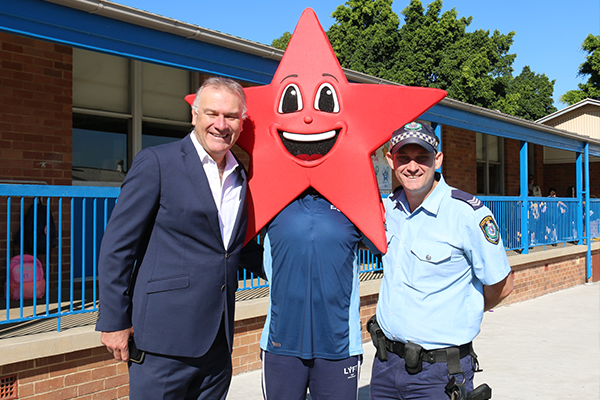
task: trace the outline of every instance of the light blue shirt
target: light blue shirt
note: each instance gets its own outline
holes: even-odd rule
[[[421,205],[411,214],[404,190],[397,190],[386,200],[386,228],[388,251],[383,257],[384,275],[381,286],[377,308],[377,319],[385,335],[391,340],[418,343],[427,350],[444,347],[460,345],[471,342],[479,332],[484,308],[483,285],[492,285],[503,280],[511,271],[504,247],[491,212],[477,198],[448,186],[441,175],[437,186]]]

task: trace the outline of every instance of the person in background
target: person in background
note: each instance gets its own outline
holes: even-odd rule
[[[542,197],[542,193],[540,187],[536,184],[534,175],[529,175],[528,191],[528,195],[530,196],[537,197]]]

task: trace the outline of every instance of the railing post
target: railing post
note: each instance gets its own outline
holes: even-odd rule
[[[432,126],[434,130],[434,132],[438,138],[439,139],[439,143],[438,147],[439,151],[442,151],[442,140],[441,129],[441,125],[437,123],[432,123]],[[440,166],[440,168],[436,169],[437,172],[442,173],[442,167],[444,166]]]
[[[528,142],[524,141],[520,141],[520,186],[521,208],[521,238],[522,254],[528,254],[530,241],[528,227],[528,184]]]
[[[577,206],[577,216],[576,220],[577,234],[577,244],[583,244],[583,220],[584,216],[583,211],[583,184],[582,186],[583,178],[583,155],[581,152],[577,152],[576,161],[576,184]]]
[[[590,205],[590,187],[589,164],[589,143],[586,142],[584,148],[585,189],[585,237],[587,246],[586,263],[586,281],[590,281],[592,273],[591,256],[591,244],[592,240],[590,218],[591,220]]]

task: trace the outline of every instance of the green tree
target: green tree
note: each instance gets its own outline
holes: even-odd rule
[[[389,56],[397,53],[399,44],[398,28],[399,22],[397,14],[392,11],[392,0],[348,0],[344,6],[338,6],[332,14],[336,21],[328,30],[327,34],[333,49],[341,65],[346,68],[383,78],[389,78],[389,72],[393,67],[394,59]]]
[[[273,40],[271,46],[283,50],[287,49],[287,45],[288,45],[292,35],[289,31],[286,31],[281,37]]]
[[[410,4],[403,11],[405,23],[400,30],[400,50],[395,56],[395,73],[392,80],[409,85],[433,87],[445,89],[451,98],[479,106],[490,107],[496,100],[497,94],[495,90],[498,78],[510,76],[512,72],[512,64],[516,55],[508,53],[513,41],[514,31],[505,36],[496,30],[490,37],[489,31],[479,30],[467,32],[473,17],[458,18],[458,12],[454,8],[440,15],[443,4],[442,0],[434,0],[425,10],[420,0],[411,0]]]
[[[412,0],[402,12],[404,23],[400,27],[400,18],[392,11],[392,0],[348,0],[344,5],[338,6],[332,14],[336,21],[327,32],[332,47],[343,67],[407,85],[438,88],[446,90],[450,98],[530,119],[536,119],[547,114],[542,110],[553,110],[552,94],[554,83],[544,75],[535,74],[528,66],[517,78],[513,78],[513,65],[516,55],[509,52],[515,33],[501,34],[497,29],[492,32],[480,29],[467,33],[472,17],[459,17],[455,8],[442,13],[443,0],[433,0],[425,9],[421,0]]]
[[[596,36],[589,34],[584,41],[581,48],[588,53],[585,61],[581,64],[578,72],[578,76],[589,76],[588,81],[578,85],[579,89],[568,91],[559,99],[566,104],[572,105],[587,98],[600,100],[600,35]]]
[[[550,81],[548,77],[544,74],[537,74],[532,71],[529,66],[525,66],[520,75],[512,79],[507,79],[501,80],[504,84],[504,88],[493,107],[501,112],[534,121],[556,111],[556,107],[554,107],[552,97],[555,80]]]

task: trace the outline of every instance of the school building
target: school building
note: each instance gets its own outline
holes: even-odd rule
[[[128,399],[127,366],[113,361],[94,330],[97,307],[95,261],[103,228],[132,160],[142,148],[181,139],[191,131],[189,106],[182,98],[196,90],[205,77],[217,75],[231,77],[245,86],[269,84],[283,54],[279,49],[104,0],[8,0],[0,8],[0,286],[4,292],[0,297],[0,399]],[[435,127],[445,157],[442,172],[448,184],[476,195],[492,209],[500,226],[514,276],[515,290],[503,303],[519,302],[600,278],[600,245],[593,240],[600,235],[600,120],[600,102],[589,99],[534,122],[446,98],[419,118]],[[56,245],[38,243],[37,255],[43,266],[46,296],[35,300],[11,300],[5,285],[9,280],[10,258],[19,252],[13,241],[27,209],[34,203],[48,211],[37,221],[41,224],[52,216],[57,229]],[[265,283],[245,280],[238,294],[233,362],[235,374],[259,368],[259,340],[268,305]],[[381,274],[375,267],[366,269],[361,282],[361,315],[364,323],[375,311]],[[383,197],[395,184],[380,149],[373,159]],[[345,69],[349,82],[390,85],[394,83]],[[532,197],[529,193],[530,174],[543,197]],[[248,158],[240,148],[233,149],[247,167]],[[546,198],[551,187],[556,190],[558,198]],[[364,261],[370,267],[375,261]]]

